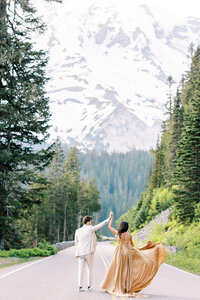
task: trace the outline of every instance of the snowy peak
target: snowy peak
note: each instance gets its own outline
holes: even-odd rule
[[[39,10],[43,15],[48,28],[45,35],[35,38],[39,47],[46,49],[50,58],[47,71],[50,78],[47,88],[50,101],[52,116],[51,140],[60,136],[64,142],[76,144],[85,149],[94,149],[124,152],[134,148],[141,149],[148,149],[155,144],[161,121],[163,117],[163,106],[167,98],[167,78],[170,74],[178,84],[182,74],[187,68],[187,51],[190,43],[198,41],[200,36],[200,18],[183,16],[178,18],[161,6],[156,8],[154,1],[110,0],[109,2],[104,0],[99,1],[91,0],[84,1],[76,0],[67,0],[63,4],[49,3],[38,4]]]

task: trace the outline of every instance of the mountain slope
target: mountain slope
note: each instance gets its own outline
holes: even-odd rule
[[[51,139],[60,136],[65,143],[74,143],[83,149],[93,149],[124,152],[134,149],[148,149],[154,145],[160,129],[160,124],[163,117],[163,106],[167,98],[167,78],[170,74],[177,83],[180,79],[180,75],[187,67],[186,63],[187,59],[186,54],[190,43],[199,41],[200,18],[192,17],[178,19],[164,8],[157,8],[146,0],[140,1],[127,0],[122,6],[122,1],[96,1],[89,0],[84,2],[68,0],[61,4],[36,2],[40,13],[44,15],[44,19],[48,28],[44,36],[34,36],[39,47],[46,49],[50,58],[47,72],[50,80],[47,86],[47,91],[51,101],[52,120]]]

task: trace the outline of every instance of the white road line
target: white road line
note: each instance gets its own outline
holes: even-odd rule
[[[182,272],[186,274],[194,277],[200,279],[200,276],[193,274],[178,268],[165,263],[164,264],[164,265],[172,268]]]
[[[31,263],[27,265],[20,268],[16,269],[1,276],[0,275],[0,279],[4,278],[12,274],[22,270],[31,266],[40,262],[42,262],[54,256],[50,256],[45,258],[44,258],[37,261]]]

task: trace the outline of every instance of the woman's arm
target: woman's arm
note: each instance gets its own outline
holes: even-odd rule
[[[118,235],[118,231],[113,228],[112,225],[113,217],[113,213],[111,213],[110,216],[110,221],[108,227],[108,228],[113,234]]]

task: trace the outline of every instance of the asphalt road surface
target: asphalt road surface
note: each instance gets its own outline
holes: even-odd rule
[[[100,242],[97,247],[97,251],[95,255],[94,270],[94,286],[92,291],[77,292],[77,261],[74,256],[75,249],[72,247],[66,249],[53,256],[35,261],[12,266],[0,269],[0,300],[112,300],[126,299],[126,297],[117,297],[109,294],[100,289],[100,284],[104,277],[105,273],[115,248],[108,242]],[[147,298],[151,300],[170,300],[187,299],[189,300],[196,299],[200,300],[200,276],[193,275],[165,264],[163,264],[160,268],[155,278],[149,286],[136,295],[138,299]]]

